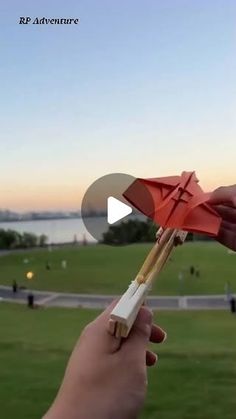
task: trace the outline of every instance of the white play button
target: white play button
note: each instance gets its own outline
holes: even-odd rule
[[[111,173],[103,176],[94,181],[87,190],[83,198],[81,205],[81,215],[83,223],[88,233],[98,242],[113,245],[121,245],[120,239],[120,235],[113,231],[113,228],[123,221],[130,221],[136,217],[140,220],[146,221],[146,217],[141,212],[134,209],[132,202],[125,198],[124,193],[137,179],[135,177],[122,173]],[[150,213],[154,213],[154,205],[152,197],[145,184],[142,190],[139,190],[139,195],[146,208],[150,208]],[[124,226],[124,230],[126,230],[126,226]]]
[[[113,224],[118,221],[130,214],[132,213],[132,208],[119,200],[111,196],[107,198],[107,221],[109,224]]]

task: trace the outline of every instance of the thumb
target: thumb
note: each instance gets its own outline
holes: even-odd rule
[[[214,191],[213,191],[209,200],[208,203],[213,205],[226,204],[234,206],[236,206],[236,185],[231,185],[233,186],[223,186],[218,188]]]
[[[146,307],[141,307],[132,329],[128,338],[122,343],[121,350],[124,356],[130,356],[130,358],[135,359],[140,358],[145,360],[146,354],[147,345],[148,345],[151,333],[152,323],[153,316],[151,311]]]

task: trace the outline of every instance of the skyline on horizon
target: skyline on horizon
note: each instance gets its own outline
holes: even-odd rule
[[[88,2],[71,0],[65,4],[61,1],[48,3],[44,0],[37,4],[24,0],[19,4],[16,0],[12,0],[7,4],[0,5],[0,33],[5,42],[2,47],[1,84],[0,117],[2,134],[0,176],[0,207],[20,212],[35,210],[77,210],[88,186],[99,177],[109,173],[126,173],[136,177],[157,177],[179,174],[184,170],[195,170],[204,191],[212,190],[218,186],[236,183],[235,157],[236,153],[235,89],[236,83],[236,4],[233,0],[188,2],[184,0],[168,0],[164,2],[151,0],[147,3],[143,0],[114,3],[105,0]],[[62,17],[80,18],[80,24],[72,26],[53,26],[19,25],[18,20],[21,15],[31,16]]]
[[[78,199],[78,204],[70,205],[70,201],[68,199],[68,205],[61,205],[59,200],[58,206],[54,205],[55,199],[50,200],[51,197],[44,194],[44,198],[47,203],[47,205],[43,204],[41,206],[37,204],[38,200],[35,202],[31,195],[29,201],[25,198],[20,198],[22,205],[18,203],[14,206],[14,200],[12,206],[0,206],[0,211],[8,210],[14,212],[20,213],[35,212],[48,212],[46,211],[53,212],[69,212],[80,211],[81,207],[80,203],[82,200],[87,188],[86,187],[81,195],[77,195],[82,197]],[[228,182],[219,182],[215,181],[208,187],[203,185],[202,182],[200,184],[204,191],[209,192],[213,191],[216,188],[221,185],[225,185],[230,184],[230,178]],[[71,201],[76,201],[73,196],[74,191],[72,191],[71,196],[72,194]],[[181,173],[171,173],[171,175],[175,175],[175,174],[179,175]],[[48,203],[52,202],[51,207]],[[218,178],[220,181],[220,176]],[[89,183],[88,187],[91,185]],[[26,205],[28,201],[28,206]]]

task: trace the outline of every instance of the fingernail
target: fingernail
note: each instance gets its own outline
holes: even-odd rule
[[[164,330],[163,333],[164,331],[164,337],[162,342],[165,342],[167,338],[167,334]]]
[[[159,358],[160,357],[156,354],[155,353],[156,358],[155,362],[153,366],[157,366],[158,364],[158,362],[157,362]]]

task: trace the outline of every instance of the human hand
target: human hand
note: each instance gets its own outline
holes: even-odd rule
[[[218,213],[221,217],[222,221],[217,239],[221,243],[231,249],[236,251],[236,185],[225,187],[221,187],[217,189],[213,192],[209,201],[208,202]]]
[[[86,327],[82,333],[69,361],[63,382],[56,399],[44,419],[136,419],[143,405],[147,387],[147,370],[146,365],[151,366],[157,362],[157,356],[152,352],[147,350],[148,342],[161,343],[166,339],[166,333],[159,327],[152,324],[152,314],[146,306],[141,308],[128,339],[118,339],[108,333],[108,322],[114,303],[96,319]]]

